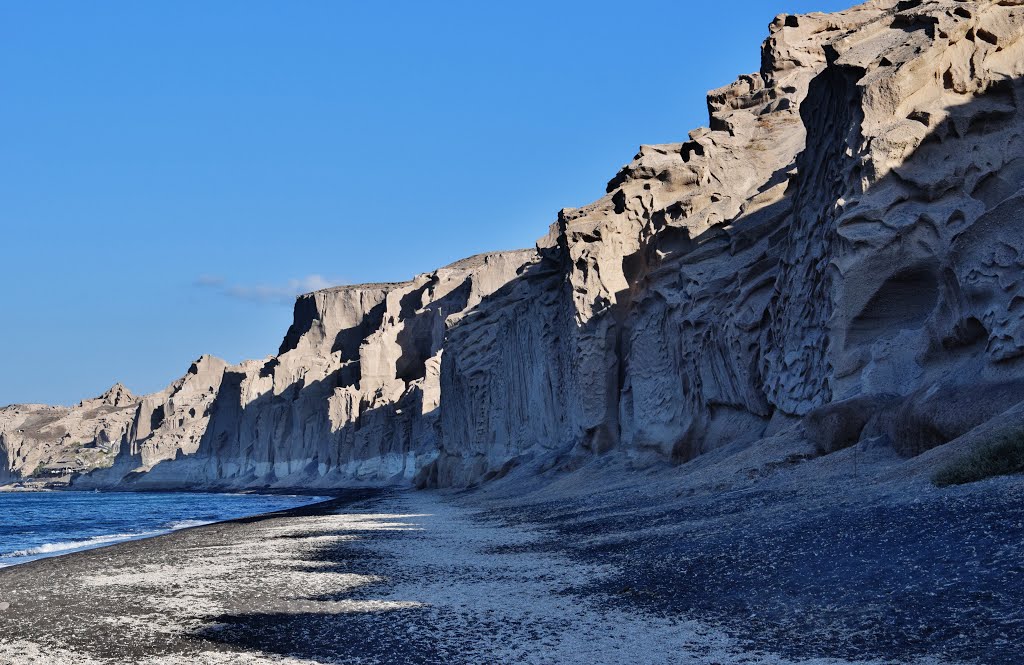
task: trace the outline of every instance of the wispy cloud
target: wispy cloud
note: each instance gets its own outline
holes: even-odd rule
[[[312,274],[301,278],[291,279],[282,284],[260,284],[250,285],[233,283],[218,275],[203,274],[196,278],[193,283],[196,287],[215,290],[225,296],[241,300],[263,303],[291,305],[297,295],[345,283],[343,280],[326,278],[318,274]]]

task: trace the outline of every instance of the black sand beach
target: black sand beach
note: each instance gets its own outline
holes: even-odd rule
[[[456,496],[425,492],[367,490],[295,510],[193,528],[162,536],[44,560],[0,570],[0,588],[10,607],[0,614],[0,662],[14,664],[221,663],[475,663],[488,662],[595,663],[786,662],[772,658],[753,661],[723,633],[688,619],[655,616],[632,608],[617,608],[587,590],[615,570],[560,554],[542,534],[522,524],[512,525],[467,506]]]
[[[0,663],[50,665],[286,663],[293,665],[356,663],[696,663],[782,665],[1014,663],[1020,638],[1024,559],[1024,485],[1015,477],[948,492],[835,477],[828,484],[808,482],[800,466],[772,481],[727,489],[705,489],[672,473],[649,473],[642,493],[613,465],[543,487],[518,488],[515,483],[463,494],[390,490],[358,490],[303,508],[178,531],[164,536],[46,559],[0,570],[0,651]]]
[[[329,500],[285,511],[185,529],[157,537],[131,541],[0,569],[0,602],[9,605],[0,614],[0,663],[99,662],[137,662],[153,656],[183,656],[183,663],[200,651],[227,649],[204,634],[197,620],[212,597],[224,614],[249,612],[270,616],[275,612],[296,612],[303,602],[284,585],[276,583],[258,545],[266,545],[266,533],[280,525],[324,515],[380,493],[372,490],[354,490]],[[226,573],[228,583],[213,585],[212,580]]]

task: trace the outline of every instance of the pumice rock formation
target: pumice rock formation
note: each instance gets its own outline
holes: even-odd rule
[[[166,487],[335,486],[363,482],[412,482],[422,486],[466,486],[496,477],[521,464],[537,471],[570,469],[610,450],[641,460],[684,462],[723,445],[755,441],[780,433],[807,438],[824,454],[868,438],[912,456],[954,439],[1024,399],[1024,227],[1020,213],[1024,183],[1021,101],[1024,90],[1024,3],[1015,1],[874,0],[840,13],[778,16],[763,46],[761,69],[707,95],[709,122],[679,143],[644,147],[609,183],[605,197],[580,209],[564,209],[535,249],[481,255],[401,283],[339,287],[301,296],[278,356],[233,366],[204,356],[182,378],[160,393],[100,407],[9,407],[0,414],[0,459],[10,477],[23,476],[58,452],[91,439],[117,442],[116,459],[96,458],[78,486]]]
[[[437,456],[440,359],[446,331],[484,298],[512,280],[535,256],[532,250],[477,255],[405,282],[334,287],[297,298],[294,319],[276,357],[231,366],[210,356],[199,359],[185,376],[163,392],[145,397],[114,465],[78,479],[76,485],[84,487],[129,486],[137,488],[195,486],[333,486],[362,482],[381,483],[411,480],[419,468]]]
[[[1015,3],[873,2],[839,14],[778,17],[763,48],[763,71],[708,94],[710,123],[679,145],[647,146],[609,184],[607,197],[580,210],[565,210],[540,246],[555,275],[532,289],[557,302],[530,316],[507,310],[534,304],[534,297],[488,299],[473,323],[480,334],[453,330],[445,352],[442,383],[443,448],[437,480],[443,485],[479,476],[485,456],[525,454],[539,447],[561,446],[558,454],[570,457],[617,449],[684,461],[727,442],[754,441],[814,412],[816,423],[850,399],[880,406],[866,435],[886,437],[902,448],[914,437],[934,437],[908,453],[949,440],[976,424],[964,410],[1000,411],[1024,396],[1013,381],[1022,371],[1004,348],[1021,331],[1011,303],[1020,294],[1014,271],[1020,233],[1007,226],[1007,213],[1021,184],[1020,94],[1022,11]],[[949,412],[921,395],[955,394],[965,384],[979,404]],[[864,430],[813,431],[832,450],[838,440],[856,441]],[[538,363],[528,371],[504,352],[506,348],[532,348]],[[545,389],[562,401],[544,405]],[[964,262],[961,247],[971,247],[972,258]]]
[[[72,408],[30,404],[0,407],[0,482],[6,482],[41,471],[48,465],[63,464],[72,469],[82,471],[110,465],[131,428],[137,409],[137,399],[124,385],[116,384],[101,396],[83,401]]]

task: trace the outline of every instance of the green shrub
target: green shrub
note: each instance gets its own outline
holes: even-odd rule
[[[970,453],[952,462],[937,472],[933,479],[936,485],[941,487],[973,482],[996,476],[1024,473],[1024,431],[1004,435],[993,442],[979,447]]]

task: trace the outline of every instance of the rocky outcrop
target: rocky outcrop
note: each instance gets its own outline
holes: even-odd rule
[[[122,384],[117,384],[95,399],[85,400],[71,408],[40,405],[16,405],[0,408],[0,482],[6,482],[41,474],[42,468],[60,462],[81,472],[109,466],[119,451],[120,443],[131,428],[136,408],[136,398]]]
[[[437,455],[440,357],[447,330],[484,298],[515,278],[534,257],[533,250],[478,255],[405,282],[337,287],[298,297],[293,322],[276,357],[231,366],[210,357],[200,358],[186,376],[163,392],[145,397],[115,465],[77,480],[79,487],[126,485],[134,487],[334,486],[361,482],[382,483],[408,481]]]
[[[971,386],[974,391],[1018,375],[1021,325],[1014,306],[1021,301],[1016,196],[1023,183],[1020,103],[1024,13],[1014,2],[870,2],[839,14],[777,17],[763,48],[763,70],[708,94],[710,123],[681,144],[646,146],[609,184],[607,197],[583,209],[564,211],[541,247],[550,247],[565,276],[562,293],[551,279],[509,291],[515,298],[493,302],[464,324],[487,333],[452,331],[444,358],[442,414],[446,432],[439,483],[480,476],[480,469],[540,448],[596,453],[612,448],[684,461],[727,442],[757,439],[827,404],[859,397],[867,403]],[[509,308],[546,299],[556,303],[524,324]],[[503,361],[505,348],[533,348],[532,361]],[[483,389],[491,410],[466,397],[468,376],[477,397]],[[947,427],[928,444],[939,444],[961,428]],[[537,396],[555,395],[552,409]]]
[[[584,208],[563,210],[535,250],[482,255],[402,283],[339,287],[302,296],[278,356],[231,366],[206,357],[170,388],[123,408],[133,414],[112,467],[80,479],[82,485],[325,485],[398,481],[430,486],[465,486],[502,475],[517,465],[568,469],[611,449],[638,459],[685,461],[723,445],[755,441],[782,431],[811,439],[823,455],[870,436],[909,456],[943,443],[1024,399],[1024,229],[1018,212],[1024,196],[1023,118],[1024,6],[1015,1],[875,0],[836,14],[780,15],[770,27],[759,70],[707,95],[709,123],[676,144],[646,146],[609,182],[606,196]]]

